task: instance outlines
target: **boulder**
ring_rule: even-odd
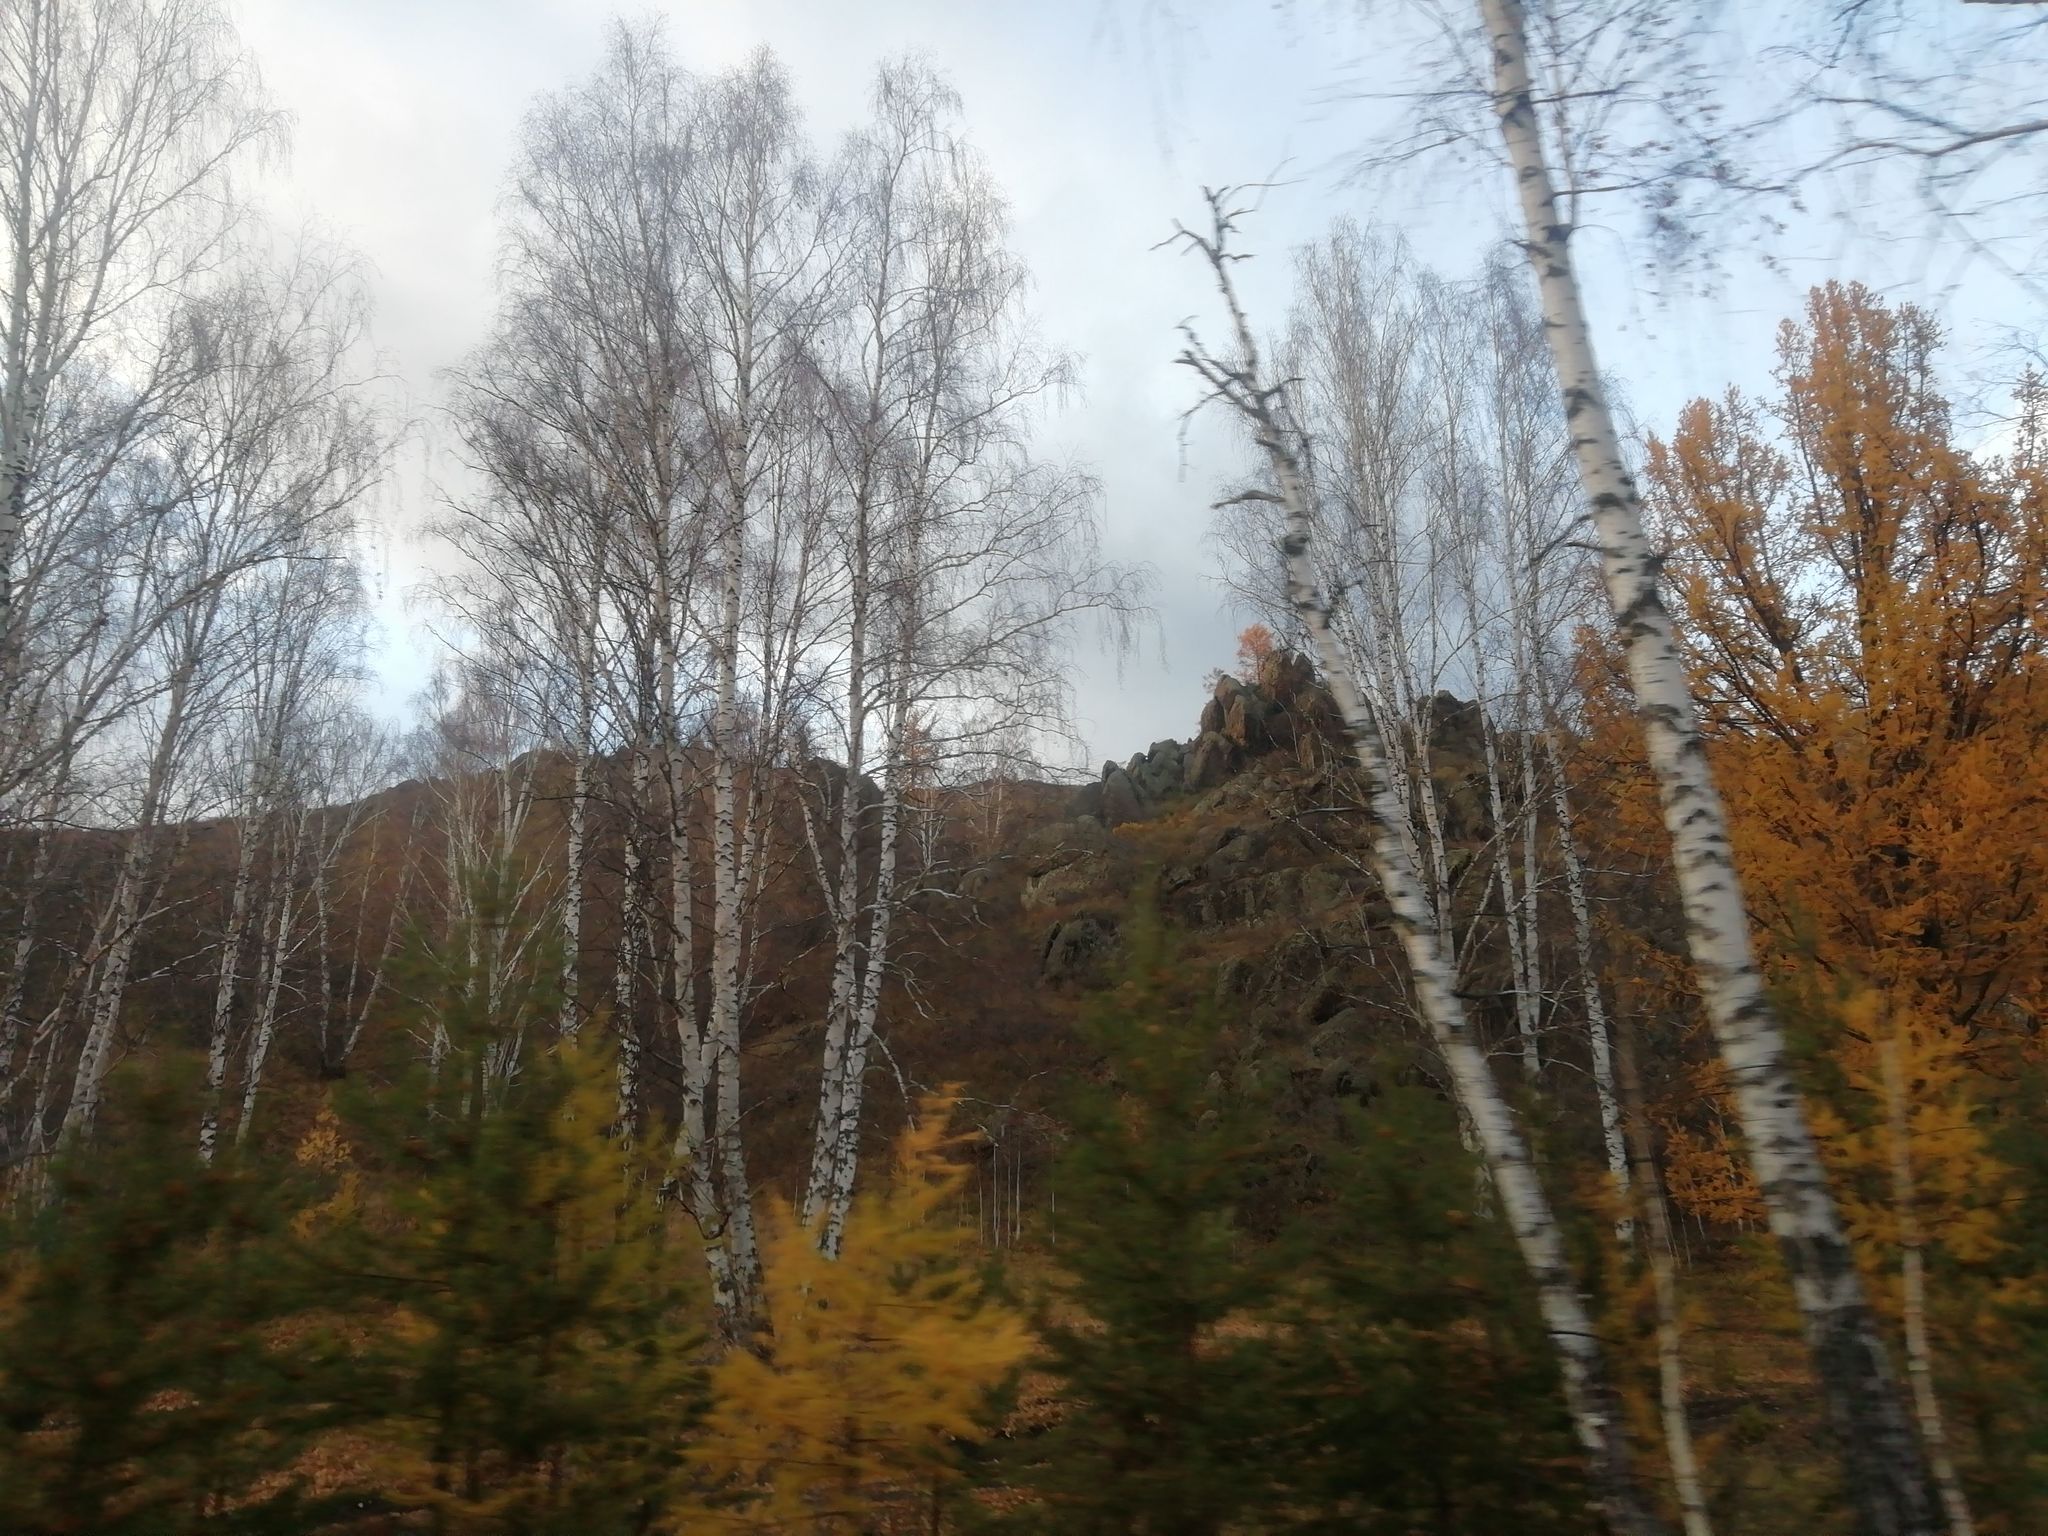
[[[1066,809],[1069,817],[1094,820],[1100,817],[1103,807],[1103,787],[1101,781],[1089,784],[1076,791],[1069,801]]]
[[[1113,918],[1087,913],[1058,923],[1049,930],[1042,949],[1040,975],[1043,982],[1049,984],[1076,983],[1085,984],[1098,978],[1102,964],[1117,948],[1117,930]]]
[[[1232,742],[1216,730],[1206,730],[1183,759],[1182,786],[1187,793],[1198,793],[1217,787],[1229,778],[1237,766],[1237,752]]]
[[[1144,805],[1130,776],[1123,768],[1112,764],[1108,768],[1101,785],[1101,818],[1106,825],[1112,827],[1140,819],[1144,813]]]
[[[1027,879],[1020,900],[1026,910],[1069,904],[1100,892],[1110,883],[1112,873],[1109,861],[1103,854],[1091,852]]]
[[[1431,702],[1431,745],[1433,751],[1474,759],[1479,758],[1484,750],[1484,727],[1480,706],[1475,702],[1461,700],[1446,691],[1438,691]]]
[[[1346,1006],[1331,1014],[1315,1030],[1308,1044],[1308,1052],[1312,1059],[1325,1063],[1341,1062],[1357,1057],[1369,1047],[1371,1040],[1370,1021],[1363,1010],[1355,1006]]]
[[[1257,755],[1272,745],[1267,723],[1269,704],[1255,691],[1227,678],[1226,682],[1233,690],[1225,706],[1221,733],[1246,754]]]
[[[1153,743],[1146,753],[1134,756],[1126,769],[1141,797],[1148,801],[1157,802],[1182,791],[1185,772],[1184,750],[1180,742],[1172,739]]]
[[[1203,870],[1209,880],[1219,883],[1230,880],[1248,870],[1264,850],[1266,840],[1258,834],[1240,826],[1230,826],[1223,831],[1214,850],[1203,863]]]

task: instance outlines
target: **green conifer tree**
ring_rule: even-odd
[[[703,1373],[696,1356],[690,1262],[655,1197],[657,1180],[641,1153],[611,1136],[610,1070],[603,1050],[550,1039],[552,963],[541,945],[512,946],[526,957],[515,977],[479,975],[480,958],[508,950],[457,934],[418,957],[416,986],[431,1012],[419,1034],[445,1042],[445,1054],[392,1087],[349,1093],[340,1122],[348,1176],[314,1241],[358,1325],[349,1396],[378,1447],[374,1474],[386,1502],[425,1511],[431,1531],[599,1536],[652,1529],[682,1485],[684,1439],[702,1404]],[[489,921],[489,891],[474,904]]]
[[[1351,1119],[1349,1144],[1322,1148],[1325,1201],[1303,1212],[1283,1241],[1294,1257],[1294,1280],[1280,1309],[1287,1355],[1282,1401],[1288,1428],[1277,1451],[1287,1494],[1275,1530],[1347,1536],[1581,1536],[1588,1528],[1588,1500],[1553,1361],[1509,1233],[1476,1205],[1473,1161],[1458,1140],[1451,1106],[1419,1086],[1392,1086]]]
[[[1259,1163],[1260,1141],[1251,1119],[1213,1079],[1216,1032],[1204,1013],[1182,1010],[1172,1001],[1173,970],[1156,931],[1139,930],[1128,976],[1086,1025],[1087,1041],[1102,1054],[1108,1080],[1077,1091],[1067,1111],[1072,1138],[1060,1168],[1058,1275],[1039,1302],[1040,1368],[1057,1379],[1062,1416],[1042,1441],[1020,1445],[1002,1459],[997,1476],[1030,1496],[1013,1523],[1078,1536],[1199,1536],[1236,1529],[1270,1493],[1278,1358],[1259,1321],[1281,1279],[1275,1253],[1255,1246],[1239,1229],[1238,1210]]]
[[[1039,1368],[1055,1379],[1062,1408],[1053,1429],[1001,1456],[994,1479],[1022,1500],[1000,1523],[1012,1528],[1079,1533],[1357,1533],[1361,1536],[1577,1536],[1588,1528],[1587,1500],[1553,1362],[1507,1232],[1475,1206],[1474,1170],[1447,1105],[1423,1088],[1387,1088],[1311,1150],[1311,1198],[1255,1237],[1248,1220],[1278,1154],[1301,1138],[1270,1106],[1224,1087],[1211,1004],[1174,996],[1185,969],[1170,962],[1156,933],[1140,930],[1132,972],[1088,1026],[1108,1080],[1076,1095],[1062,1168],[1058,1272],[1041,1306]]]
[[[296,1325],[309,1302],[306,1273],[293,1259],[287,1231],[300,1186],[288,1169],[253,1167],[234,1155],[203,1167],[190,1144],[197,1082],[161,1071],[117,1077],[99,1136],[69,1149],[50,1173],[50,1200],[0,1235],[0,1526],[15,1536],[173,1536],[180,1532],[296,1532],[318,1528],[322,1514],[293,1473],[302,1451],[336,1416],[322,1389],[335,1358],[322,1331]]]

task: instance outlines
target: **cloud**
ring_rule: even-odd
[[[1337,213],[1399,222],[1424,258],[1455,272],[1477,264],[1506,211],[1496,182],[1434,176],[1365,192],[1331,175],[1380,120],[1357,88],[1378,84],[1373,42],[1345,19],[1265,7],[1216,8],[1191,29],[1157,6],[1066,0],[1030,5],[964,4],[957,0],[697,0],[665,7],[673,45],[689,66],[716,71],[767,45],[784,59],[822,147],[862,116],[873,64],[908,50],[930,57],[962,90],[970,129],[1014,207],[1016,244],[1036,275],[1035,306],[1048,340],[1084,357],[1085,395],[1043,426],[1043,447],[1089,463],[1103,480],[1108,547],[1154,565],[1163,645],[1119,665],[1088,653],[1077,658],[1077,703],[1091,757],[1122,756],[1154,737],[1191,730],[1204,671],[1229,661],[1238,619],[1224,611],[1204,537],[1213,485],[1235,467],[1222,440],[1198,433],[1184,474],[1177,440],[1191,385],[1172,365],[1180,320],[1214,311],[1199,267],[1153,247],[1199,206],[1200,184],[1284,177],[1247,236],[1260,258],[1241,272],[1252,312],[1274,327],[1284,310],[1288,251]],[[265,189],[293,217],[311,215],[360,247],[376,267],[377,341],[394,362],[406,411],[430,415],[438,375],[481,339],[492,313],[497,204],[521,119],[537,93],[574,83],[598,63],[608,22],[603,12],[570,0],[240,0],[234,9],[277,97],[296,113],[295,156]],[[1626,378],[1639,417],[1662,422],[1688,394],[1767,377],[1770,328],[1807,282],[1836,271],[1842,254],[1823,233],[1807,232],[1827,271],[1794,260],[1784,273],[1744,273],[1706,303],[1661,310],[1638,291],[1626,243],[1598,225],[1585,238],[1593,307],[1608,366]],[[385,555],[399,587],[432,569],[433,551],[411,540],[428,516],[438,469],[430,420],[425,468],[410,454],[386,514]],[[386,593],[380,674],[391,699],[417,685],[425,664],[397,593]]]

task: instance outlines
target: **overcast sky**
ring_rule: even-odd
[[[1344,185],[1338,171],[1377,123],[1353,88],[1376,82],[1388,38],[1363,36],[1346,5],[1228,3],[1192,34],[1148,23],[1144,0],[676,0],[661,7],[678,58],[698,71],[731,66],[764,43],[785,61],[822,149],[861,119],[875,62],[914,49],[946,71],[964,96],[968,127],[1013,206],[1015,244],[1036,275],[1035,308],[1046,337],[1081,356],[1084,389],[1043,424],[1043,450],[1087,463],[1101,478],[1110,551],[1154,568],[1159,626],[1123,663],[1087,648],[1076,660],[1078,719],[1092,759],[1127,756],[1156,738],[1193,732],[1204,673],[1229,660],[1242,618],[1226,610],[1205,533],[1214,484],[1229,469],[1212,434],[1196,433],[1183,456],[1179,418],[1193,393],[1172,362],[1178,321],[1209,309],[1201,273],[1191,261],[1154,248],[1179,216],[1194,217],[1203,183],[1293,178],[1270,195],[1249,241],[1262,255],[1245,274],[1253,310],[1277,326],[1285,303],[1286,252],[1341,213],[1405,228],[1425,258],[1446,271],[1470,271],[1503,227],[1499,184],[1442,177],[1371,188]],[[432,419],[438,375],[481,341],[492,313],[497,203],[522,115],[535,95],[587,76],[601,57],[610,8],[580,0],[232,0],[272,94],[294,115],[293,152],[266,189],[285,218],[316,223],[355,246],[373,266],[377,339],[404,405],[423,422],[377,511],[380,708],[401,715],[432,651],[409,591],[435,553],[415,536],[435,486],[450,480]],[[1596,227],[1584,239],[1602,358],[1643,422],[1661,423],[1690,395],[1767,378],[1771,332],[1810,282],[1839,275],[1922,296],[1937,290],[1967,341],[1988,337],[1997,304],[1913,247],[1872,248],[1816,221],[1778,241],[1779,272],[1743,263],[1716,297],[1660,305],[1641,289],[1621,234]]]

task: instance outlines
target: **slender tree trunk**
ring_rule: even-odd
[[[618,1039],[617,1086],[614,1126],[618,1134],[631,1138],[637,1128],[640,1087],[640,1043],[637,1009],[643,936],[647,933],[643,822],[647,809],[650,768],[645,742],[636,742],[631,749],[631,779],[627,813],[624,817],[620,923],[614,979],[614,1028]]]
[[[1631,1030],[1618,1030],[1616,1044],[1621,1066],[1621,1085],[1627,1099],[1627,1141],[1636,1166],[1631,1186],[1643,1209],[1649,1229],[1648,1257],[1655,1301],[1660,1416],[1667,1454],[1686,1536],[1713,1536],[1690,1427],[1683,1371],[1681,1316],[1674,1264],[1675,1248],[1665,1198],[1653,1151],[1634,1055]]]
[[[726,1229],[717,1190],[714,1149],[708,1135],[708,1100],[712,1071],[710,1044],[698,1007],[694,928],[694,864],[687,821],[693,797],[682,752],[670,730],[664,758],[670,832],[671,982],[675,1003],[675,1026],[682,1078],[672,1166],[665,1194],[679,1194],[703,1238],[707,1268],[711,1277],[714,1315],[722,1319],[738,1315],[740,1304]]]
[[[829,1211],[822,1249],[833,1258],[840,1254],[856,1181],[866,1064],[878,1021],[881,994],[884,982],[899,865],[904,765],[902,759],[908,712],[907,702],[899,695],[890,723],[875,894],[869,912],[865,962],[852,1041],[845,1061],[841,1111],[831,1177]]]
[[[1519,743],[1522,774],[1522,792],[1517,821],[1521,832],[1523,869],[1521,887],[1524,972],[1517,986],[1524,1010],[1524,1026],[1532,1060],[1539,1060],[1544,1018],[1544,978],[1540,937],[1540,872],[1538,854],[1538,802],[1533,757],[1535,746],[1526,724]]]
[[[235,993],[238,985],[260,823],[254,828],[245,822],[239,827],[240,849],[227,924],[223,940],[210,1033],[206,1093],[199,1130],[199,1153],[202,1163],[212,1163],[218,1140],[220,1111],[230,1054]]]
[[[847,717],[848,756],[837,818],[838,871],[819,865],[817,873],[834,925],[834,962],[828,1003],[818,1105],[811,1162],[800,1211],[803,1226],[814,1230],[835,1189],[834,1170],[841,1150],[847,1058],[855,1028],[862,920],[860,861],[860,780],[867,710],[866,645],[866,609],[869,598],[864,507],[858,511],[848,652]]]
[[[71,1095],[59,1135],[66,1142],[91,1135],[121,1022],[134,953],[143,922],[155,898],[161,871],[153,872],[158,851],[159,819],[168,781],[172,742],[181,723],[183,690],[176,687],[164,735],[153,758],[138,825],[131,832],[103,929],[106,937],[100,956],[87,1034],[74,1073]],[[183,833],[176,839],[171,858],[185,845]]]
[[[302,841],[303,813],[291,834],[280,837],[276,873],[277,903],[256,1018],[245,1063],[241,1107],[235,1135],[236,1145],[243,1145],[249,1134],[267,1060],[275,1036],[285,967],[290,955],[292,926],[295,913],[294,882]]]
[[[1506,1220],[1537,1291],[1539,1307],[1558,1360],[1570,1417],[1589,1464],[1591,1487],[1614,1536],[1650,1536],[1665,1529],[1636,1480],[1622,1408],[1608,1373],[1604,1347],[1571,1270],[1563,1239],[1513,1116],[1469,1027],[1437,935],[1434,914],[1422,884],[1410,812],[1394,795],[1384,744],[1347,668],[1310,560],[1312,527],[1300,464],[1275,408],[1280,389],[1266,384],[1259,371],[1258,348],[1228,276],[1224,246],[1228,217],[1218,199],[1216,238],[1201,244],[1230,311],[1238,360],[1229,366],[1189,352],[1187,359],[1252,428],[1278,488],[1286,529],[1282,542],[1289,601],[1312,643],[1369,789],[1375,868],[1410,968],[1418,1009],[1443,1059],[1456,1097],[1468,1110]]]
[[[21,906],[14,946],[4,994],[0,994],[0,1104],[11,1094],[16,1059],[21,1049],[25,1018],[23,1007],[29,966],[34,954],[38,932],[40,897],[52,871],[55,841],[46,825],[35,832],[28,879],[20,891]]]
[[[721,1319],[721,1329],[734,1340],[752,1333],[758,1312],[759,1258],[740,1126],[740,1054],[743,855],[737,784],[738,732],[737,701],[741,613],[741,513],[733,507],[724,539],[714,725],[713,839],[714,885],[711,1016],[708,1042],[715,1072],[710,1134],[716,1149],[724,1230],[732,1262],[733,1312]]]
[[[559,973],[560,1003],[558,1031],[563,1039],[574,1039],[581,1027],[579,984],[586,882],[586,844],[591,768],[587,721],[577,746],[567,822],[566,879],[563,902],[563,951]]]
[[[1630,1180],[1629,1156],[1624,1132],[1622,1107],[1616,1090],[1613,1043],[1594,961],[1593,928],[1562,759],[1553,730],[1544,725],[1542,733],[1550,768],[1552,809],[1573,924],[1575,959],[1580,975],[1592,1069],[1607,1164],[1623,1204],[1615,1225],[1617,1239],[1626,1247],[1633,1247],[1633,1223],[1627,1208]]]
[[[112,900],[107,943],[92,998],[87,1035],[74,1073],[71,1097],[65,1112],[60,1137],[66,1143],[92,1134],[119,1025],[136,941],[141,923],[147,865],[154,848],[155,835],[152,827],[139,827],[133,832],[119,871]]]
[[[1785,1046],[1752,952],[1743,895],[1731,853],[1726,817],[1707,762],[1671,620],[1658,589],[1659,560],[1646,537],[1639,500],[1603,390],[1569,248],[1570,232],[1557,205],[1536,114],[1522,0],[1478,0],[1491,44],[1494,106],[1519,189],[1528,258],[1537,278],[1545,327],[1576,458],[1602,552],[1605,586],[1624,646],[1650,764],[1656,774],[1700,990],[1728,1076],[1754,1169],[1790,1276],[1864,1536],[1927,1536],[1941,1527],[1928,1495],[1929,1470],[1861,1285]]]
[[[1537,1027],[1536,1000],[1531,994],[1530,964],[1526,949],[1534,935],[1525,931],[1513,872],[1512,841],[1498,758],[1497,734],[1489,712],[1483,660],[1478,663],[1478,685],[1483,753],[1493,827],[1495,862],[1501,894],[1503,924],[1509,955],[1517,1028],[1524,1074],[1533,1083],[1540,1077],[1541,1059]]]
[[[357,984],[360,973],[360,948],[353,949],[346,991],[351,1018],[349,1030],[342,1047],[337,1069],[345,1071],[367,1025],[372,1007],[381,990],[391,955],[395,949],[407,903],[407,895],[416,867],[414,859],[418,828],[424,802],[417,801],[407,824],[406,839],[399,853],[399,878],[392,896],[378,953],[365,988],[358,995]],[[366,864],[358,909],[356,940],[358,946],[367,920],[371,876],[376,866],[373,860]]]
[[[1882,1043],[1882,1067],[1886,1093],[1895,1207],[1901,1251],[1901,1297],[1909,1378],[1921,1432],[1951,1536],[1974,1536],[1974,1520],[1948,1445],[1945,1421],[1936,1387],[1927,1329],[1923,1238],[1917,1212],[1917,1192],[1911,1152],[1908,1097],[1897,1027]]]
[[[1455,974],[1459,965],[1459,947],[1456,941],[1454,899],[1444,827],[1431,760],[1427,726],[1417,727],[1412,718],[1404,722],[1403,729],[1416,743],[1414,757],[1418,770],[1414,792],[1421,814],[1428,846],[1439,942],[1446,960]],[[1390,744],[1387,760],[1397,800],[1406,805],[1411,797],[1403,781],[1410,777],[1402,762],[1404,754],[1398,744]]]

